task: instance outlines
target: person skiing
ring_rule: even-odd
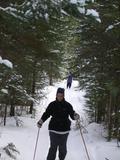
[[[51,121],[50,119],[48,130],[49,129],[50,142],[50,146],[49,151],[47,156],[47,160],[55,160],[56,156],[57,148],[59,151],[59,160],[64,160],[66,156],[67,152],[67,139],[69,134],[71,123],[69,116],[70,116],[72,120],[78,120],[79,118],[79,114],[76,113],[73,109],[72,105],[68,102],[65,100],[64,95],[64,88],[58,88],[57,91],[56,96],[56,100],[51,102],[48,106],[46,110],[43,114],[40,119],[37,123],[37,125],[40,129],[41,128],[44,122],[50,117],[51,117]]]
[[[67,80],[67,88],[71,88],[72,82],[72,74],[70,73]]]

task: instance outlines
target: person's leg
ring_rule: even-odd
[[[58,144],[59,136],[58,138],[57,134],[51,132],[49,133],[50,135],[50,146],[47,158],[47,160],[55,160],[56,156],[56,155]]]
[[[59,140],[59,158],[60,160],[64,160],[67,153],[67,139],[69,134],[64,134],[63,136],[62,134]]]
[[[67,89],[69,87],[69,83],[67,83]]]
[[[71,83],[69,83],[69,88],[71,88]]]
[[[67,84],[67,88],[70,88],[70,83],[68,82]]]

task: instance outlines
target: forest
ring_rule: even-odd
[[[74,78],[79,81],[79,90],[86,90],[86,111],[88,114],[91,122],[96,122],[104,125],[108,132],[107,140],[109,141],[113,138],[120,140],[120,5],[119,0],[95,0],[80,1],[64,0],[16,0],[2,0],[0,3],[0,59],[9,60],[14,66],[11,68],[0,62],[0,124],[4,123],[6,126],[6,117],[17,117],[22,116],[25,114],[30,114],[34,117],[36,103],[40,102],[45,95],[43,94],[42,90],[45,86],[54,84],[54,82],[64,79],[71,70]]]

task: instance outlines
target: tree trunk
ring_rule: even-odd
[[[97,122],[97,106],[95,104],[95,122]]]
[[[111,139],[112,133],[112,112],[111,114],[112,110],[112,97],[110,93],[109,105],[108,108],[109,106],[108,111],[108,141],[112,140]]]
[[[101,112],[102,107],[102,103],[99,101],[97,105],[97,123],[101,123],[102,119],[102,110]]]
[[[33,74],[32,79],[32,88],[31,92],[33,99],[35,97],[35,93],[36,83],[36,66],[37,62],[36,57],[34,61],[33,71],[32,76]],[[31,101],[30,109],[29,113],[32,114],[33,110],[34,103],[35,102]]]
[[[10,114],[11,118],[13,116],[15,116],[15,109],[14,102],[14,98],[12,98],[11,101]]]
[[[49,85],[53,85],[52,76],[50,76],[49,79]]]
[[[14,104],[15,94],[14,88],[11,87],[11,93],[10,98],[11,96],[10,101],[10,114],[11,118],[13,116],[15,116],[15,108]]]
[[[52,62],[49,62],[49,85],[53,85],[53,81],[52,70]]]
[[[6,121],[7,113],[7,104],[5,104],[5,109],[4,122],[4,127],[6,125]]]

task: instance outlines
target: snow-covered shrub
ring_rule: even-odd
[[[14,118],[16,122],[16,126],[21,127],[19,126],[23,126],[23,121],[16,116]]]
[[[81,129],[83,133],[88,133],[87,129],[86,128],[83,124],[84,123],[79,122],[81,121],[76,121],[75,126],[75,130]]]
[[[9,143],[8,145],[3,148],[0,149],[0,160],[21,160],[19,158],[20,152],[18,151],[13,143]]]

